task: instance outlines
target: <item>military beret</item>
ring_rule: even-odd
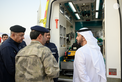
[[[50,31],[52,29],[48,28],[46,28]]]
[[[46,32],[46,33],[50,31],[45,28],[41,26],[36,25],[36,26],[31,27],[31,30],[35,30],[41,32]]]
[[[26,28],[23,27],[19,25],[13,25],[15,26],[11,26],[10,29],[11,31],[16,32],[25,32]]]
[[[49,30],[50,33],[51,29],[49,28],[46,29]]]

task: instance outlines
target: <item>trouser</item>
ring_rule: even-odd
[[[54,82],[58,82],[58,78],[53,78]]]

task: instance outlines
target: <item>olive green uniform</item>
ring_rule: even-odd
[[[16,82],[53,82],[53,78],[59,77],[58,76],[59,72],[59,68],[58,64],[52,54],[49,48],[46,47],[41,44],[40,42],[36,41],[32,41],[30,45],[27,46],[21,50],[20,50],[15,59],[16,65],[16,69],[15,78]]]

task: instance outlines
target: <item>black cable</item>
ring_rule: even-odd
[[[118,5],[119,3],[119,9],[118,7],[120,18],[120,46],[121,44],[120,48],[121,52],[120,56],[121,60],[120,58],[121,62],[121,80],[122,78],[122,22],[121,24],[122,20],[122,15],[121,17],[122,12],[121,14],[122,11],[120,11],[120,5],[119,0],[117,0]]]

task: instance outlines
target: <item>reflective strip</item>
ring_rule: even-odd
[[[45,12],[44,17],[45,21],[47,18],[47,16],[49,3],[50,0],[47,0]],[[46,26],[46,22],[42,25],[45,27]]]
[[[44,18],[46,18],[46,15],[47,11],[46,9]]]

